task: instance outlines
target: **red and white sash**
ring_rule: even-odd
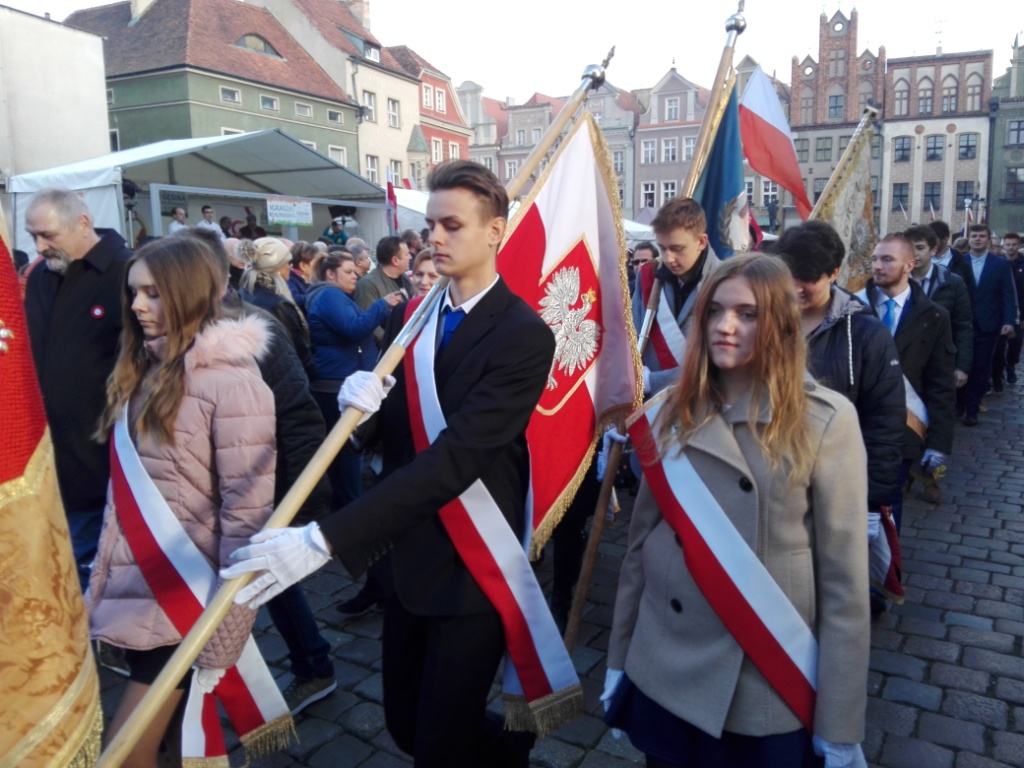
[[[111,443],[112,492],[117,516],[130,548],[146,582],[161,608],[183,638],[193,626],[217,588],[217,573],[187,534],[143,466],[128,431],[126,414],[122,414],[114,428]],[[213,765],[227,766],[226,750],[217,707],[219,699],[251,758],[286,747],[295,730],[287,706],[251,635],[236,665],[227,670],[212,694],[204,694],[198,689],[194,675],[187,698],[182,731],[182,757],[196,765],[207,759]]]
[[[929,422],[929,417],[927,408],[921,398],[904,374],[904,381],[906,396],[906,423],[921,439],[925,439]]]
[[[505,727],[547,734],[583,712],[583,694],[575,670],[526,555],[529,543],[519,540],[483,482],[478,479],[463,494],[440,509],[440,518],[453,544],[481,590],[501,617],[507,649],[504,677]],[[447,425],[438,398],[434,373],[435,343],[439,313],[434,311],[404,358],[409,413],[416,452],[426,450]],[[418,297],[409,303],[408,316],[419,303]]]
[[[634,415],[628,430],[643,466],[643,472],[665,520],[680,538],[687,568],[709,604],[749,658],[811,733],[813,728],[818,666],[818,647],[816,638],[788,598],[737,530],[682,451],[674,451],[668,456],[660,456],[652,427],[666,399],[660,396]]]
[[[681,366],[685,352],[685,338],[677,323],[666,300],[663,289],[658,304],[649,337],[651,345],[661,370],[668,370]],[[641,268],[639,276],[643,304],[645,308],[649,305],[657,267],[656,263],[652,262]]]

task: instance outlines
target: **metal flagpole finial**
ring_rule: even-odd
[[[737,35],[742,33],[746,27],[746,21],[742,12],[744,3],[741,1],[739,11],[728,18],[726,24],[726,32],[735,32]]]
[[[585,69],[581,79],[586,80],[590,80],[589,88],[595,90],[605,83],[606,69],[615,53],[615,48],[613,45],[601,65],[588,65]]]

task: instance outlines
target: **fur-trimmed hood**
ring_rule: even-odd
[[[185,355],[185,368],[187,372],[220,364],[236,365],[265,358],[269,345],[270,327],[267,320],[255,314],[237,318],[224,318],[204,328],[196,337],[192,346]],[[146,342],[146,347],[153,359],[162,360],[166,353],[166,336]]]

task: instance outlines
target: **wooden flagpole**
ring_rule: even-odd
[[[707,110],[699,132],[693,158],[683,189],[683,196],[692,197],[711,151],[715,135],[725,111],[734,81],[732,65],[736,41],[747,25],[743,14],[745,0],[740,0],[737,13],[729,17],[726,22],[727,39],[711,91],[714,106]],[[623,448],[619,442],[611,446],[585,553],[573,598],[564,638],[565,645],[571,652],[575,644],[604,526],[604,516],[612,491]],[[638,349],[641,360],[646,348],[663,288],[661,280],[655,280],[638,339]],[[616,427],[622,433],[623,424]]]
[[[251,580],[253,573],[223,583],[193,627],[179,645],[137,707],[100,756],[94,768],[112,768],[122,765],[164,703],[191,666],[229,611],[236,595]],[[263,528],[268,529],[288,526],[333,460],[349,438],[364,414],[350,405],[345,411],[277,507]],[[604,81],[606,67],[614,53],[614,47],[602,65],[591,65],[586,68],[580,85],[524,163],[523,167],[506,187],[509,197],[515,197],[541,163],[549,149],[585,100],[589,90],[600,86]],[[442,278],[431,290],[389,348],[384,353],[372,371],[382,379],[393,372],[401,362],[407,349],[438,305],[448,283],[448,278]]]

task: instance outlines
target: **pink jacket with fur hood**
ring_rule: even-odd
[[[185,358],[186,392],[175,421],[175,444],[163,444],[148,436],[134,438],[143,466],[188,534],[215,569],[231,564],[228,556],[263,526],[273,509],[275,476],[275,408],[272,392],[262,379],[256,362],[265,353],[269,331],[265,320],[253,315],[237,320],[221,320],[201,331]],[[144,650],[179,643],[182,638],[150,592],[124,536],[108,492],[108,503],[87,596],[92,637],[125,648]],[[228,668],[237,661],[254,621],[254,611],[235,605],[198,658],[198,665],[207,668]],[[164,345],[160,339],[146,344],[152,356],[160,358]],[[142,400],[141,392],[131,399],[130,414],[133,419]]]

